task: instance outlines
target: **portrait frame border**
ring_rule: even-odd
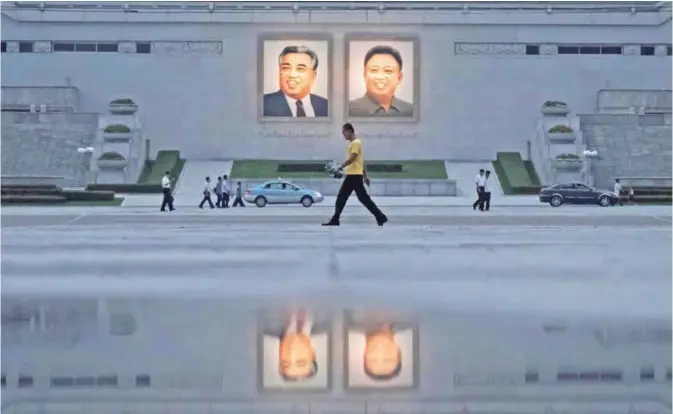
[[[420,121],[420,43],[420,38],[418,34],[408,34],[392,35],[388,33],[355,32],[344,35],[344,59],[345,63],[344,78],[344,99],[343,108],[345,117],[349,122],[382,123],[394,123],[415,124]],[[374,40],[387,41],[401,41],[412,42],[414,46],[413,59],[414,77],[413,81],[414,117],[350,117],[349,104],[351,100],[349,82],[351,60],[350,57],[350,43],[353,41],[376,41]]]
[[[349,362],[350,358],[349,339],[348,333],[353,320],[352,317],[353,310],[345,310],[343,313],[342,327],[343,343],[343,358],[342,362],[343,382],[343,386],[344,392],[356,394],[397,392],[403,391],[410,392],[418,392],[420,385],[420,348],[420,336],[419,332],[420,326],[418,322],[405,322],[412,326],[414,348],[412,353],[412,357],[414,361],[412,376],[413,380],[413,385],[409,386],[394,386],[386,388],[382,388],[362,386],[350,386],[350,379]],[[394,317],[391,323],[395,324]]]
[[[272,307],[258,310],[255,314],[256,320],[256,367],[256,381],[258,393],[266,395],[300,394],[309,395],[322,395],[331,393],[333,388],[333,341],[334,315],[331,311],[329,314],[329,328],[327,331],[327,368],[328,372],[327,379],[327,383],[325,387],[311,389],[293,388],[284,389],[280,388],[264,388],[264,373],[264,343],[263,339],[264,335],[263,319],[268,313],[276,311],[284,312],[288,309]]]
[[[316,123],[321,124],[331,123],[333,119],[333,73],[334,65],[333,61],[334,53],[334,41],[332,35],[321,32],[263,32],[258,35],[257,56],[257,114],[258,122],[265,123],[281,123],[296,122],[310,124]],[[317,117],[300,119],[292,117],[268,117],[263,116],[264,76],[264,45],[265,41],[275,41],[285,40],[310,41],[327,41],[327,47],[328,66],[327,85],[328,115],[325,117]]]

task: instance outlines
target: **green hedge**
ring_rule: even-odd
[[[146,178],[146,181],[141,184],[159,184],[166,171],[172,171],[176,165],[180,160],[179,155],[179,151],[175,150],[163,150],[158,152],[156,159],[153,164],[151,171]],[[173,177],[177,180],[178,177]]]
[[[65,197],[67,201],[113,201],[115,198],[115,192],[111,191],[92,191],[70,190],[63,190],[61,194]]]
[[[35,184],[31,185],[19,184],[2,184],[0,187],[3,190],[8,189],[6,190],[17,189],[58,189],[59,187],[53,184]]]
[[[130,133],[131,129],[127,126],[123,124],[113,124],[105,127],[104,130],[105,133]]]
[[[86,187],[86,191],[100,191],[117,193],[138,194],[158,194],[162,192],[162,188],[161,184],[91,184]]]
[[[528,187],[532,185],[531,179],[519,153],[509,152],[502,152],[497,154],[497,159],[500,163],[512,187]]]
[[[47,196],[57,196],[61,194],[62,190],[59,188],[53,187],[55,188],[8,188],[2,187],[1,192],[2,195],[22,196],[24,195]]]
[[[2,204],[62,204],[67,201],[65,197],[61,196],[32,195],[31,195],[2,195],[1,200],[0,198]]]
[[[494,170],[498,177],[503,192],[507,195],[538,195],[540,190],[539,180],[530,161],[528,166],[521,158],[519,153],[498,153],[497,159],[492,163]],[[534,174],[531,174],[531,169]]]
[[[111,101],[110,104],[125,105],[134,105],[135,103],[132,99],[128,98],[119,98]]]

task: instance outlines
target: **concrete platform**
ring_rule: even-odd
[[[476,197],[467,196],[461,197],[403,197],[381,196],[372,198],[381,207],[395,206],[396,207],[471,207]],[[500,196],[493,200],[492,205],[495,208],[499,206],[516,207],[549,207],[549,205],[540,203],[537,196]],[[119,197],[125,197],[122,207],[153,207],[158,208],[161,203],[161,195],[118,194]],[[175,207],[197,207],[201,199],[201,193],[194,194],[190,197],[182,197],[176,194],[175,203]],[[315,204],[310,208],[333,208],[336,197],[327,195],[322,203]],[[354,196],[349,200],[348,205],[357,207],[360,204]]]
[[[19,300],[46,309],[66,307],[71,323],[22,332],[2,329],[3,370],[9,383],[3,390],[3,413],[80,412],[271,414],[433,414],[466,412],[574,413],[670,413],[670,385],[665,376],[671,365],[671,207],[501,207],[489,213],[446,207],[386,207],[391,223],[379,229],[362,207],[348,207],[339,229],[318,226],[330,209],[291,207],[214,210],[181,209],[169,214],[146,208],[14,207],[2,208],[2,310]],[[281,314],[296,305],[329,315],[331,346],[328,389],[319,392],[262,390],[258,382],[263,358],[258,347],[261,308]],[[411,358],[419,376],[413,387],[391,390],[355,390],[347,388],[346,311],[372,312],[413,325],[418,338]],[[52,389],[51,376],[116,375],[120,384],[114,388]],[[570,367],[577,370],[616,369],[622,373],[621,381],[560,383],[556,373]],[[111,315],[131,315],[138,331],[127,336],[111,335]],[[138,374],[151,375],[153,385],[143,390],[133,383]],[[16,387],[19,375],[32,375],[35,385],[27,390]],[[640,381],[640,371],[648,365],[656,370],[653,381]],[[539,376],[535,383],[527,382],[525,373],[533,369]]]

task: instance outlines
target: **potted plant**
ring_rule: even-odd
[[[121,154],[117,152],[104,152],[97,160],[97,165],[99,169],[122,169],[126,167],[127,161],[125,157]]]
[[[137,112],[138,106],[132,99],[128,98],[119,98],[111,101],[109,105],[109,111],[114,114],[131,115]]]
[[[132,138],[131,129],[127,126],[123,124],[114,124],[106,126],[103,130],[103,137],[104,141],[109,142],[128,142]]]
[[[568,105],[564,102],[556,100],[549,100],[544,102],[542,106],[541,111],[543,115],[559,116],[563,116],[567,115],[570,111]]]
[[[578,155],[569,153],[564,153],[555,157],[552,163],[553,168],[557,170],[564,170],[577,171],[582,168],[583,161]]]
[[[547,130],[547,137],[551,143],[564,144],[570,144],[574,143],[576,138],[573,130],[569,126],[563,125],[556,125]]]

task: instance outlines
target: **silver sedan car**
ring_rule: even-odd
[[[259,207],[264,207],[268,204],[300,204],[305,207],[310,207],[312,204],[321,202],[325,199],[322,194],[314,190],[303,188],[286,181],[280,180],[265,182],[247,190],[243,198],[246,202],[253,203]]]

